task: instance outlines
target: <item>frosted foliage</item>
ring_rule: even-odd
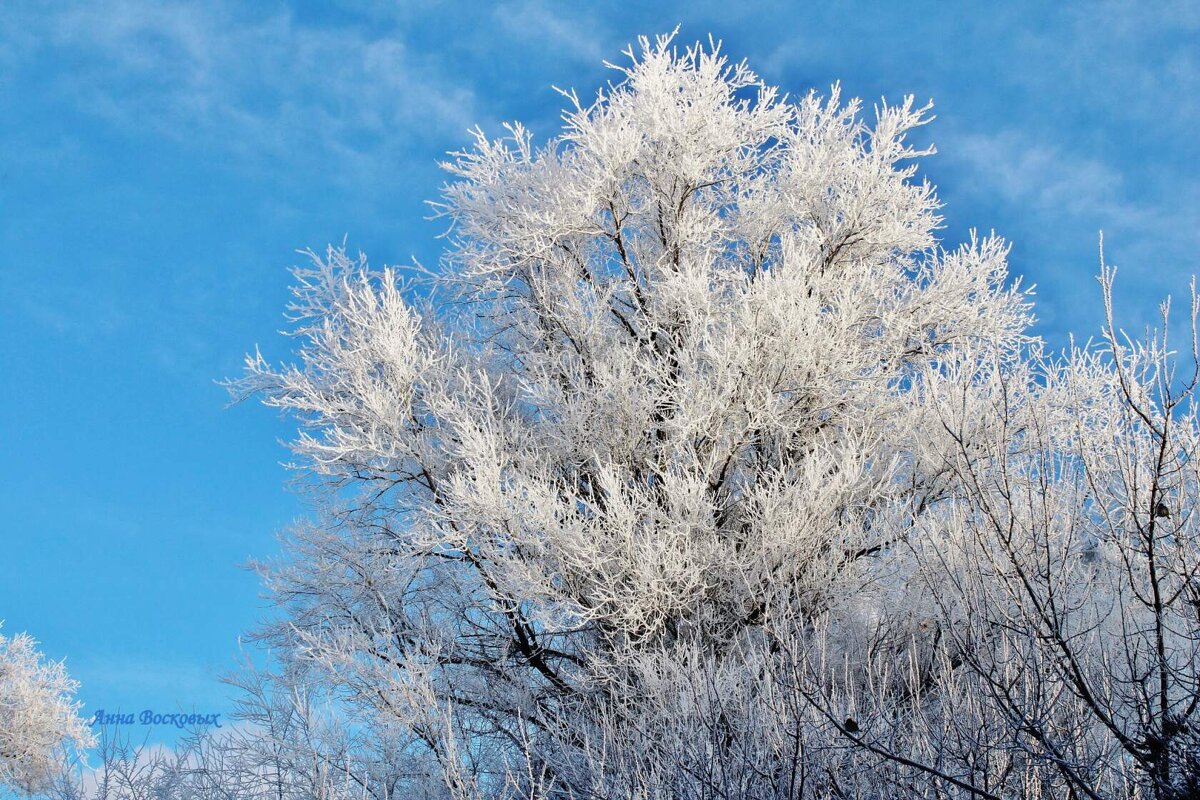
[[[298,271],[293,330],[301,344],[296,366],[276,368],[256,354],[235,390],[292,413],[304,426],[293,446],[299,467],[311,473],[319,517],[293,532],[290,558],[265,572],[288,617],[268,637],[335,683],[356,706],[410,730],[456,797],[777,797],[1122,796],[1176,797],[1179,714],[1195,711],[1192,518],[1145,518],[1159,498],[1193,493],[1195,418],[1170,396],[1166,345],[1124,350],[1111,326],[1105,344],[1047,360],[1029,334],[1030,298],[1006,272],[1007,244],[992,235],[943,250],[935,190],[916,178],[918,151],[906,138],[930,116],[910,99],[867,113],[834,90],[790,100],[714,48],[677,48],[667,37],[631,50],[618,80],[587,105],[569,92],[562,133],[541,149],[520,124],[453,156],[437,213],[449,226],[442,268],[409,282],[334,248]]]
[[[0,633],[0,786],[22,791],[42,789],[64,752],[64,746],[87,746],[92,740],[78,713],[79,704],[72,700],[78,684],[69,678],[62,664],[46,661],[36,649],[36,643],[24,633],[9,638]]]

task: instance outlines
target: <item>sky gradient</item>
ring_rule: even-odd
[[[1133,329],[1150,321],[1165,294],[1183,298],[1200,243],[1200,177],[1195,142],[1200,125],[1200,3],[1160,3],[1151,14],[1132,3],[1024,4],[701,2],[644,4],[551,2],[347,3],[203,2],[17,3],[0,9],[0,418],[0,613],[6,633],[28,630],[81,681],[85,710],[229,712],[230,702],[216,676],[237,666],[240,635],[267,612],[246,560],[277,555],[276,534],[305,511],[286,485],[286,424],[252,403],[230,408],[218,380],[239,374],[243,354],[257,345],[274,361],[287,357],[289,344],[278,336],[295,250],[344,240],[378,264],[437,261],[440,225],[426,218],[443,178],[436,161],[467,143],[471,125],[499,135],[503,120],[522,120],[540,142],[556,134],[562,102],[551,86],[574,87],[585,97],[616,74],[605,69],[637,35],[680,29],[681,43],[714,36],[768,81],[795,95],[839,81],[849,97],[933,100],[938,120],[921,132],[940,152],[922,163],[945,203],[944,243],[954,246],[974,227],[1012,240],[1012,270],[1037,286],[1038,331],[1055,347],[1098,331],[1097,234],[1103,228],[1109,262],[1118,264],[1118,317]]]

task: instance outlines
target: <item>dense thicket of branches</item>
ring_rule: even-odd
[[[989,237],[946,252],[935,241],[938,203],[930,185],[918,182],[906,134],[928,119],[911,101],[878,108],[871,124],[836,92],[790,101],[714,50],[676,48],[665,38],[633,52],[619,82],[586,107],[572,95],[563,134],[540,150],[522,127],[456,155],[439,212],[451,225],[444,265],[421,291],[336,249],[297,272],[296,333],[304,342],[298,366],[277,370],[255,357],[239,390],[298,415],[307,429],[294,448],[320,482],[321,520],[295,534],[292,559],[269,578],[291,618],[272,637],[373,713],[410,731],[454,794],[565,797],[1187,796],[1194,789],[1200,592],[1191,501],[1197,489],[1192,380],[1173,375],[1165,340],[1124,347],[1110,324],[1106,344],[1047,361],[1028,334],[1029,300],[1006,275],[1004,243]]]
[[[1109,323],[1101,342],[1048,359],[1030,334],[1030,299],[1006,273],[1007,245],[993,237],[942,250],[934,189],[919,181],[906,135],[929,118],[911,102],[877,108],[872,122],[837,94],[788,100],[712,48],[677,49],[667,37],[630,51],[619,81],[586,106],[571,94],[563,134],[539,150],[523,127],[455,155],[438,213],[450,225],[444,264],[410,282],[335,248],[296,272],[295,333],[302,344],[296,366],[274,368],[256,355],[235,390],[296,415],[298,467],[310,473],[319,516],[293,533],[288,557],[265,573],[287,619],[263,634],[287,664],[283,706],[258,684],[243,749],[208,741],[203,752],[244,754],[202,773],[240,775],[241,796],[623,798],[1190,798],[1200,789],[1200,590],[1196,524],[1196,374],[1177,375],[1164,333],[1129,343],[1111,325],[1111,269],[1101,273]],[[302,686],[323,686],[352,711],[332,728],[313,726]]]

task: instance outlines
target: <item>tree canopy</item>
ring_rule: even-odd
[[[939,203],[905,137],[930,117],[910,98],[867,115],[838,91],[789,99],[713,47],[678,47],[669,35],[631,49],[617,80],[587,104],[569,92],[562,133],[541,148],[520,124],[453,156],[436,214],[447,222],[445,257],[436,270],[376,269],[336,247],[297,270],[292,332],[301,343],[297,364],[275,368],[256,354],[234,390],[290,412],[301,422],[296,465],[311,475],[318,516],[292,534],[290,557],[266,572],[287,619],[264,636],[397,737],[399,751],[433,766],[443,791],[457,797],[1185,797],[1196,788],[1200,571],[1191,499],[1196,495],[1194,378],[1178,374],[1164,332],[1136,344],[1112,326],[1112,269],[1101,265],[1108,324],[1102,342],[1049,358],[1031,333],[1031,298],[1006,271],[1007,244],[992,235],[947,250],[938,239]]]

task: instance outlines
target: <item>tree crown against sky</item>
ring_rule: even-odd
[[[69,678],[62,663],[47,661],[37,649],[35,641],[23,632],[7,638],[0,632],[0,787],[32,792],[46,787],[46,781],[66,753],[66,747],[87,748],[92,742],[92,737],[77,713],[81,704],[73,699],[79,684]]]
[[[300,366],[277,372],[256,357],[242,388],[301,415],[308,429],[294,445],[306,465],[338,486],[366,486],[371,498],[329,508],[337,534],[394,537],[404,596],[463,604],[401,621],[419,635],[471,646],[468,666],[515,649],[552,685],[567,684],[583,657],[573,651],[580,636],[616,655],[687,627],[702,637],[738,637],[747,620],[760,628],[775,603],[820,603],[832,580],[855,580],[848,563],[888,546],[873,520],[922,492],[936,492],[923,459],[931,426],[921,402],[929,382],[1011,360],[1027,340],[1028,302],[1006,279],[1004,243],[987,237],[946,253],[935,246],[936,200],[931,187],[917,181],[904,135],[926,119],[911,101],[880,109],[872,127],[836,95],[784,101],[744,66],[700,47],[677,51],[667,38],[645,48],[618,84],[586,108],[575,101],[561,137],[539,151],[520,125],[506,141],[483,138],[446,167],[456,176],[438,209],[452,224],[444,269],[433,278],[433,299],[410,301],[395,270],[373,271],[336,249],[297,273],[296,332],[305,339]],[[492,606],[489,623],[446,640],[441,621]],[[785,596],[773,597],[781,569],[791,574]],[[840,539],[853,526],[862,541]]]
[[[913,536],[952,537],[943,507],[957,492],[949,462],[960,437],[943,423],[953,389],[976,411],[1031,351],[1029,299],[1006,274],[1006,244],[990,236],[946,252],[936,242],[938,204],[931,185],[915,180],[917,151],[904,138],[928,117],[912,100],[878,107],[872,124],[834,92],[789,100],[713,48],[678,48],[666,36],[633,52],[620,80],[587,106],[571,95],[562,135],[541,149],[519,124],[501,141],[484,137],[445,166],[454,177],[436,209],[450,224],[445,261],[418,292],[394,270],[375,271],[336,248],[296,272],[295,333],[303,341],[299,365],[277,370],[255,356],[238,390],[295,413],[306,427],[294,446],[302,465],[320,478],[322,518],[294,536],[294,560],[269,576],[290,617],[273,635],[376,713],[401,721],[446,772],[448,787],[469,794],[511,772],[520,756],[573,789],[612,777],[589,773],[596,747],[631,747],[633,719],[652,718],[680,748],[700,746],[700,726],[721,719],[728,741],[775,735],[792,722],[808,731],[804,757],[820,751],[820,719],[770,705],[788,693],[777,669],[852,658],[885,625],[894,644],[930,626]],[[712,706],[721,694],[745,701],[740,720]],[[673,707],[669,698],[698,688],[706,680],[703,702]],[[973,439],[995,432],[984,415],[969,422]]]

